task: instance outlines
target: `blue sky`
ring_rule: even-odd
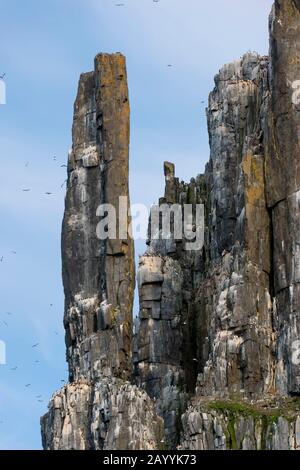
[[[131,201],[151,205],[163,192],[163,160],[174,161],[179,178],[187,179],[203,171],[209,156],[205,114],[208,93],[213,87],[213,77],[222,65],[236,59],[249,50],[265,54],[268,50],[268,17],[272,0],[209,0],[162,0],[158,3],[148,0],[0,0],[0,74],[6,72],[7,104],[0,106],[0,157],[1,161],[0,208],[1,217],[0,256],[4,257],[0,265],[0,340],[7,342],[7,365],[0,365],[0,449],[41,449],[39,418],[46,410],[49,399],[67,377],[63,325],[63,296],[61,279],[60,236],[65,190],[60,187],[66,177],[66,169],[61,167],[66,161],[71,142],[72,110],[80,72],[92,70],[94,56],[99,52],[121,52],[126,55],[131,105]],[[138,242],[137,254],[144,250],[143,242]],[[124,3],[125,7],[116,7],[115,3]],[[22,192],[29,187],[31,192]]]

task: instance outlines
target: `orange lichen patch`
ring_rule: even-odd
[[[254,156],[249,152],[244,159],[242,165],[243,170],[245,179],[245,195],[247,204],[257,205],[257,203],[260,203],[261,199],[264,198],[264,175],[263,162]]]

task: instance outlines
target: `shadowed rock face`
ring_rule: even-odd
[[[117,222],[126,211],[118,214],[119,196],[128,196],[129,109],[124,57],[119,54],[96,56],[95,71],[81,76],[74,112],[73,146],[69,156],[68,183],[62,240],[63,274],[66,301],[65,318],[67,353],[71,382],[51,398],[48,412],[42,419],[43,446],[47,449],[158,449],[162,447],[186,449],[300,449],[300,369],[295,342],[300,341],[300,238],[300,168],[299,164],[300,94],[300,2],[296,0],[276,0],[270,17],[270,57],[261,57],[255,53],[248,53],[239,60],[223,67],[216,76],[207,111],[209,139],[211,152],[205,173],[185,184],[176,178],[174,164],[165,161],[165,193],[159,202],[160,207],[192,205],[194,215],[188,224],[195,229],[203,225],[203,243],[190,249],[188,236],[175,237],[175,224],[171,216],[171,236],[164,240],[162,224],[155,238],[149,233],[148,248],[139,261],[138,280],[140,307],[132,343],[132,308],[134,284],[133,243],[126,234],[111,240],[99,240],[95,232],[100,219],[96,214],[99,203],[112,203],[117,210]],[[204,220],[196,220],[196,206],[204,206]]]
[[[130,238],[111,240],[100,240],[97,236],[96,231],[100,218],[96,217],[98,205],[109,203],[115,207],[118,221],[119,207],[119,197],[128,197],[129,125],[129,105],[124,56],[119,54],[113,55],[101,54],[95,58],[95,72],[83,74],[80,79],[77,98],[74,106],[73,146],[69,156],[67,194],[62,236],[63,277],[66,301],[64,322],[66,330],[67,356],[70,370],[70,379],[86,378],[97,379],[101,373],[127,379],[131,376],[131,350],[132,308],[134,284],[134,264],[133,243]],[[125,209],[130,205],[128,200]]]
[[[198,296],[200,307],[198,316],[207,318],[209,335],[209,354],[203,369],[199,371],[197,389],[199,394],[224,396],[236,393],[250,397],[259,396],[272,388],[274,348],[273,340],[271,284],[270,274],[271,270],[270,221],[265,198],[264,155],[263,140],[268,93],[268,59],[254,54],[247,54],[238,62],[225,66],[215,78],[216,87],[209,97],[208,120],[211,151],[211,158],[206,170],[206,177],[209,200],[207,207],[208,217],[207,262],[204,281],[199,284]]]

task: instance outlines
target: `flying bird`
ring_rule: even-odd
[[[42,395],[39,395],[35,397],[38,399],[42,398]]]
[[[37,344],[32,345],[32,348],[37,348],[35,347],[39,346],[39,343],[35,343]]]
[[[122,7],[126,5],[123,3],[118,3],[120,4],[115,4],[116,7]]]
[[[0,262],[3,262],[4,257],[2,256],[1,255]]]
[[[67,168],[67,165],[65,164],[63,164],[59,167],[63,168]]]
[[[31,386],[31,384],[26,384],[25,387],[27,388]]]
[[[29,192],[31,190],[29,189],[24,189],[21,191],[25,192]]]
[[[18,369],[18,367],[16,366],[12,368],[9,370],[14,371]]]
[[[39,360],[35,360],[35,363],[40,363],[40,361]]]
[[[8,327],[8,323],[7,322],[3,320],[3,324]]]
[[[56,156],[53,156],[53,161],[56,161]]]
[[[52,193],[50,192],[46,192],[45,195],[52,195]]]
[[[12,250],[11,252],[14,254],[17,254],[17,252]]]
[[[3,73],[0,77],[1,80],[3,80],[6,75],[6,73]]]

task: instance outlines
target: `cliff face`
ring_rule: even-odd
[[[117,228],[119,232],[119,212],[129,224],[127,213],[129,202],[127,198],[124,212],[119,211],[119,197],[128,197],[129,127],[129,105],[125,61],[122,55],[101,54],[95,58],[95,71],[81,76],[74,109],[73,146],[69,155],[66,205],[62,233],[63,278],[65,293],[65,315],[64,320],[70,383],[52,397],[48,413],[42,419],[43,446],[47,449],[129,449],[158,447],[163,439],[162,421],[155,414],[152,402],[146,393],[125,381],[131,378],[132,361],[132,306],[135,280],[133,242],[130,237],[103,240],[97,236],[97,225],[101,219],[97,209],[100,204],[111,204],[116,210]]]
[[[95,61],[95,72],[82,75],[74,111],[73,146],[69,159],[69,174],[62,242],[67,355],[71,382],[52,398],[48,413],[41,419],[44,448],[123,449],[154,449],[165,447],[188,449],[300,449],[300,369],[297,350],[300,334],[299,202],[300,178],[299,154],[300,110],[300,2],[295,0],[276,0],[270,17],[270,58],[248,53],[240,60],[223,67],[215,78],[215,87],[210,95],[207,115],[211,155],[204,174],[184,183],[176,178],[174,165],[165,162],[166,192],[159,202],[160,208],[190,204],[194,212],[188,224],[205,235],[199,246],[190,249],[191,240],[186,236],[178,237],[173,218],[170,238],[163,237],[163,226],[155,236],[149,231],[148,249],[139,261],[138,278],[140,309],[132,342],[132,306],[134,286],[133,244],[130,237],[101,241],[95,235],[98,220],[95,216],[99,203],[111,203],[119,210],[119,196],[128,196],[129,107],[124,58],[120,55],[99,55]],[[197,219],[196,208],[203,207],[204,218]]]

